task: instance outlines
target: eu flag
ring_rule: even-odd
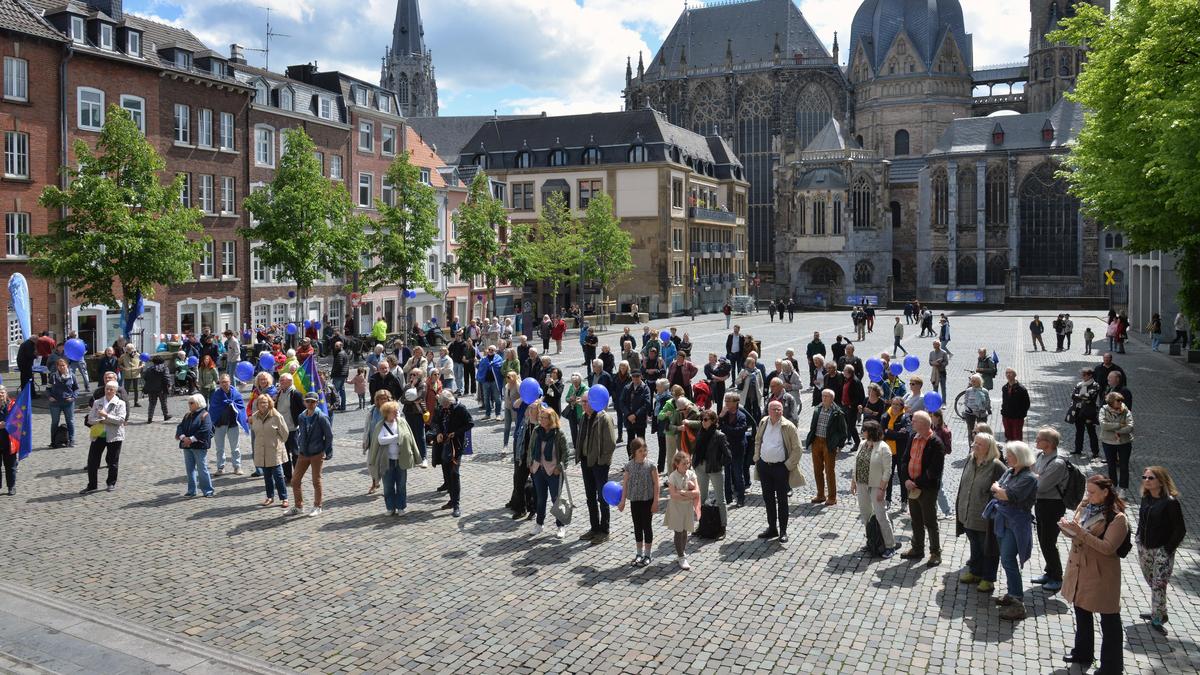
[[[308,392],[316,392],[319,398],[318,407],[328,417],[329,411],[324,390],[324,385],[317,368],[315,355],[308,357],[295,375],[296,382],[302,385],[301,391]]]
[[[20,392],[5,421],[5,425],[11,446],[11,452],[15,452],[18,456],[18,460],[24,460],[32,451],[31,406],[31,382],[27,382]]]

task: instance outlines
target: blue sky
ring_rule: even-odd
[[[538,112],[560,114],[620,109],[626,57],[644,53],[648,62],[682,11],[684,0],[427,0],[421,4],[427,47],[433,51],[442,115]],[[125,10],[187,28],[217,52],[227,53],[232,41],[254,49],[262,46],[269,5],[273,31],[291,36],[272,40],[271,69],[281,71],[286,65],[314,61],[323,69],[340,69],[369,81],[378,81],[382,54],[389,43],[397,0],[125,0]],[[961,0],[968,31],[973,32],[976,65],[1021,60],[1026,53],[1029,21],[1027,3],[1014,1]],[[820,39],[830,46],[836,30],[845,48],[856,3],[852,0],[802,0],[797,3]],[[247,52],[251,65],[263,66],[263,54]]]

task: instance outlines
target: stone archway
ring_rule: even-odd
[[[798,295],[811,301],[819,298],[823,299],[825,305],[844,303],[846,286],[846,273],[842,266],[832,259],[818,256],[808,259],[800,265],[794,284]]]

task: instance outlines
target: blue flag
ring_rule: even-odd
[[[300,381],[305,392],[316,392],[319,398],[318,403],[318,408],[328,417],[329,411],[324,390],[324,385],[317,368],[315,354],[307,358],[300,369],[296,374],[296,379]]]
[[[11,445],[11,449],[4,449],[0,451],[15,452],[18,456],[18,460],[24,460],[32,451],[31,406],[31,390],[32,382],[27,382],[20,392],[5,421],[5,426]]]

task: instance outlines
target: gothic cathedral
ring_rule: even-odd
[[[437,87],[431,52],[425,46],[418,0],[398,0],[393,33],[393,42],[383,58],[381,86],[397,94],[401,114],[406,117],[433,117],[438,115]]]

